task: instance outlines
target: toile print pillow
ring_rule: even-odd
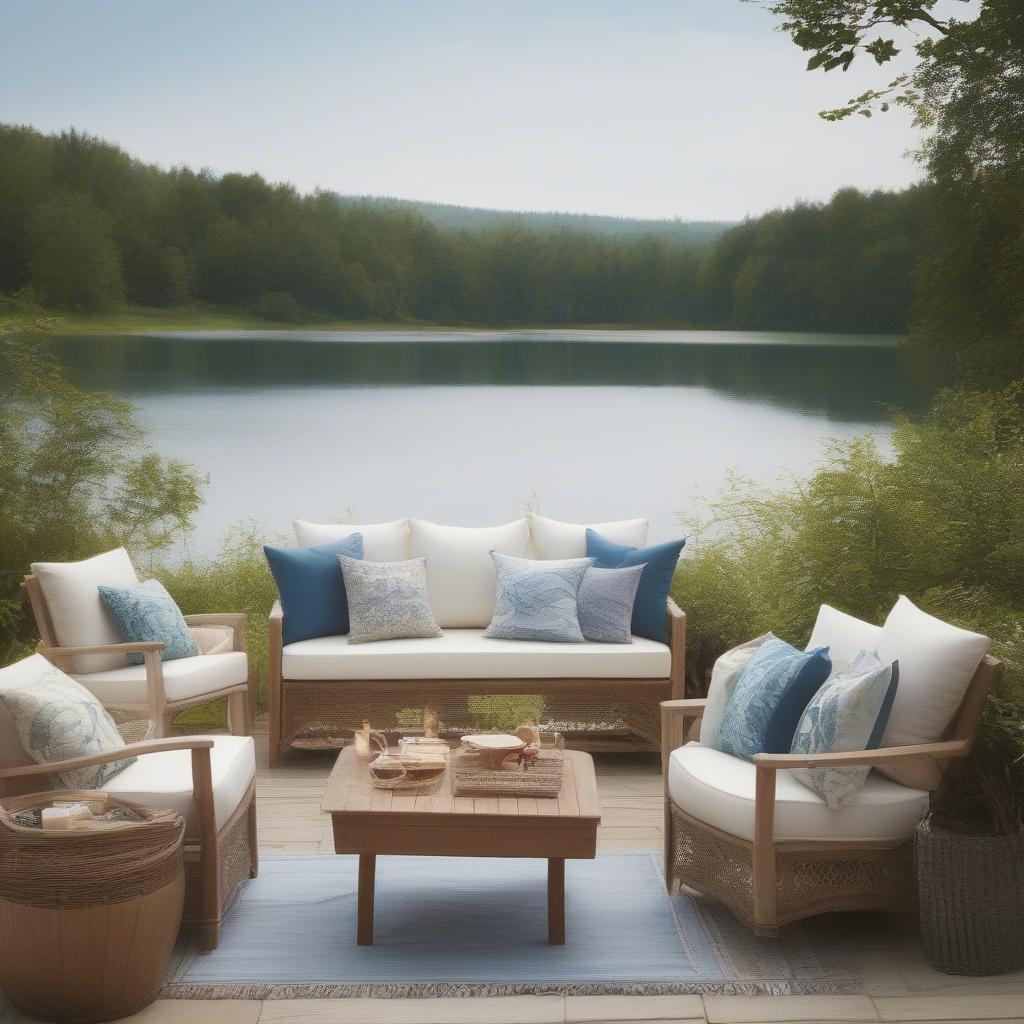
[[[25,752],[38,764],[48,764],[123,748],[125,743],[110,715],[94,695],[39,654],[18,665],[19,671],[11,674],[11,682],[0,678],[0,698],[13,720]],[[132,764],[136,758],[130,757],[117,761],[55,774],[63,787],[71,789],[95,789]]]
[[[339,554],[348,603],[349,621],[349,644],[372,642],[388,639],[439,637],[443,635],[431,609],[427,580],[425,557],[395,562],[370,562]]]

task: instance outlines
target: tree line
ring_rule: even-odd
[[[803,203],[744,222],[712,240],[682,241],[667,234],[594,231],[554,223],[548,227],[514,216],[461,229],[436,223],[413,205],[341,197],[325,191],[306,195],[253,174],[216,175],[183,167],[165,170],[137,161],[116,146],[74,130],[47,136],[27,127],[0,126],[0,293],[25,289],[50,310],[101,312],[127,304],[168,308],[198,301],[235,306],[282,323],[337,319],[493,325],[610,323],[849,331],[905,331],[913,299],[911,271],[919,245],[921,214],[920,190],[896,193],[842,190],[826,204]]]

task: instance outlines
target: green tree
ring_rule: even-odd
[[[44,301],[52,308],[97,312],[113,308],[123,301],[124,293],[119,254],[112,241],[106,217],[88,198],[70,194],[42,204],[34,210],[29,222],[29,260],[30,282]]]
[[[784,0],[769,4],[797,44],[810,54],[808,69],[844,69],[865,54],[884,66],[910,44],[918,60],[911,70],[821,116],[834,120],[886,110],[893,103],[911,108],[926,137],[919,157],[929,176],[924,243],[919,250],[917,310],[910,358],[922,374],[939,382],[957,379],[986,388],[1024,377],[1024,69],[1024,7],[1019,0],[981,0],[976,6],[953,9],[965,17],[939,18],[937,0]]]
[[[0,639],[0,661],[8,660],[31,645],[35,632],[23,600],[19,582],[33,560],[75,560],[124,543],[137,555],[164,549],[189,530],[200,501],[201,478],[181,461],[164,459],[148,448],[129,403],[104,393],[87,393],[74,386],[50,351],[49,339],[55,325],[27,300],[5,303],[13,314],[0,333]]]

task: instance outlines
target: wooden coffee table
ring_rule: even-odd
[[[593,763],[587,752],[566,751],[563,786],[558,798],[490,797],[454,797],[448,777],[421,790],[385,790],[372,787],[365,758],[358,758],[352,746],[341,751],[326,787],[321,809],[332,817],[336,854],[359,854],[357,941],[359,945],[372,945],[376,856],[380,855],[518,858],[547,858],[548,943],[565,944],[564,863],[566,859],[594,859],[600,814]]]

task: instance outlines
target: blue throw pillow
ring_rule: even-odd
[[[305,639],[347,633],[349,629],[348,606],[343,576],[338,555],[363,559],[363,538],[359,532],[339,540],[303,548],[279,548],[265,546],[264,551],[278,590],[283,613],[282,640],[285,645]]]
[[[591,559],[531,560],[490,551],[497,573],[496,603],[493,618],[482,636],[497,639],[583,643],[584,639],[577,614],[577,596],[583,576],[592,563]]]
[[[807,652],[799,651],[781,639],[773,637],[761,645],[744,667],[723,713],[718,734],[718,749],[750,761],[757,753],[788,753],[799,721],[806,707],[831,672],[831,661],[825,647]]]
[[[632,642],[632,610],[643,569],[642,565],[610,569],[590,565],[585,574],[577,595],[578,615],[581,630],[585,639],[600,642],[628,644]]]
[[[667,643],[667,603],[673,575],[686,539],[640,548],[616,544],[588,527],[586,531],[586,554],[595,560],[595,564],[603,569],[642,565],[643,569],[633,606],[632,617],[632,632],[637,635]]]
[[[98,586],[100,597],[113,618],[124,642],[163,642],[166,648],[160,655],[162,662],[196,656],[200,653],[190,633],[180,610],[159,580],[151,579],[137,585],[122,587]],[[129,663],[139,665],[145,662],[141,653],[127,654]]]

